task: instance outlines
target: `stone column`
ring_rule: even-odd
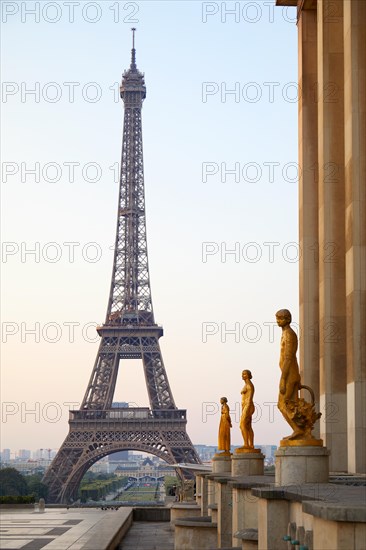
[[[196,497],[195,495],[197,505],[200,506],[201,506],[201,498],[202,482],[202,478],[200,475],[196,474],[195,473],[196,491]]]
[[[212,509],[209,507],[215,504],[217,504],[217,491],[216,482],[214,477],[210,475],[209,477],[208,475],[208,515],[212,516]]]
[[[223,548],[231,546],[232,536],[232,488],[226,480],[220,479],[222,480],[218,480],[218,498],[217,502],[218,506],[217,524],[218,544],[218,548]]]
[[[261,550],[287,550],[288,548],[287,542],[283,541],[283,537],[287,532],[289,517],[289,503],[285,500],[260,498],[258,504],[258,548]]]
[[[248,529],[258,529],[258,513],[257,509],[258,503],[258,497],[253,495],[252,495],[250,482],[246,479],[246,483],[234,482],[230,483],[233,492],[232,497],[232,546],[235,547],[238,543],[238,539],[234,536],[239,530]]]
[[[365,36],[366,20],[366,2],[345,0],[344,5],[344,50],[345,72],[345,164],[346,214],[345,224],[346,230],[346,290],[347,312],[347,410],[348,432],[348,471],[352,473],[365,473],[366,463],[366,258],[366,193],[365,189],[366,175],[366,40]]]
[[[319,364],[320,376],[320,408],[323,415],[321,422],[321,435],[325,444],[331,451],[330,471],[347,471],[347,421],[346,378],[347,367],[346,352],[346,311],[345,288],[345,235],[344,212],[345,197],[344,166],[344,103],[343,0],[318,0],[318,31],[317,38],[318,66],[318,151],[319,173],[319,312],[320,360]]]
[[[208,481],[207,474],[202,476],[201,487],[201,515],[203,516],[207,516],[208,514],[208,503],[209,505],[208,498],[209,494],[208,493]]]
[[[301,252],[299,267],[299,295],[300,317],[300,370],[303,384],[310,386],[314,391],[317,411],[319,407],[319,281],[318,220],[318,131],[317,74],[317,16],[316,9],[304,10],[300,12],[298,24],[298,56],[299,88],[301,92],[299,97],[299,243]],[[319,438],[319,423],[314,431],[315,437]]]

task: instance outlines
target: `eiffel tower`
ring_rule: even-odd
[[[163,335],[163,328],[155,323],[151,296],[146,235],[141,105],[146,96],[144,76],[136,67],[135,29],[132,29],[133,36],[132,53],[130,68],[124,72],[120,89],[120,95],[124,102],[124,121],[117,223],[113,268],[107,313],[105,323],[97,328],[101,341],[94,366],[80,410],[70,411],[69,433],[42,480],[48,487],[48,501],[55,503],[68,503],[77,499],[78,487],[83,476],[93,463],[111,453],[123,450],[137,450],[153,454],[171,464],[201,462],[186,431],[186,411],[176,407],[165,369],[158,339]],[[112,406],[120,359],[142,359],[150,406],[145,408],[116,408]]]

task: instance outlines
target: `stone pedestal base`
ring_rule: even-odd
[[[187,517],[201,517],[201,508],[195,503],[188,503],[182,502],[180,503],[174,503],[171,507],[171,515],[170,520],[171,528],[174,530],[175,521],[178,519],[183,519]]]
[[[327,483],[329,480],[329,456],[330,452],[326,447],[314,446],[288,446],[280,447],[275,453],[275,481],[276,485],[287,485],[309,483]]]
[[[231,453],[225,453],[227,452],[223,453],[216,453],[213,458],[212,461],[212,472],[216,474],[217,473],[230,473],[231,471]]]
[[[175,550],[190,550],[195,549],[206,550],[217,547],[217,524],[211,522],[211,517],[202,517],[198,518],[189,518],[176,520],[175,525],[175,530],[174,545]]]
[[[232,476],[255,476],[264,475],[264,456],[259,449],[254,449],[250,452],[241,452],[241,449],[237,449],[235,453],[232,455],[231,466],[231,472]]]

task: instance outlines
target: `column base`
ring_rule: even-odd
[[[304,483],[327,483],[329,480],[329,456],[330,452],[327,448],[316,445],[312,446],[300,445],[296,446],[291,443],[291,446],[281,446],[275,453],[275,481],[276,485],[296,485]]]

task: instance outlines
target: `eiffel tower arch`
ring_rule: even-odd
[[[105,323],[97,328],[101,341],[89,382],[80,409],[70,411],[69,433],[47,471],[42,481],[49,487],[48,502],[67,503],[76,499],[79,485],[83,476],[93,463],[112,453],[123,450],[137,450],[153,454],[171,464],[184,463],[201,463],[186,430],[186,411],[176,407],[165,368],[159,342],[164,330],[155,323],[151,295],[148,260],[146,233],[143,156],[142,139],[142,103],[146,96],[144,76],[136,67],[135,28],[133,32],[133,44],[130,68],[123,74],[120,94],[124,104],[124,119],[121,166],[116,235],[112,277]],[[141,359],[145,377],[150,406],[145,408],[114,408],[112,404],[121,359]]]

